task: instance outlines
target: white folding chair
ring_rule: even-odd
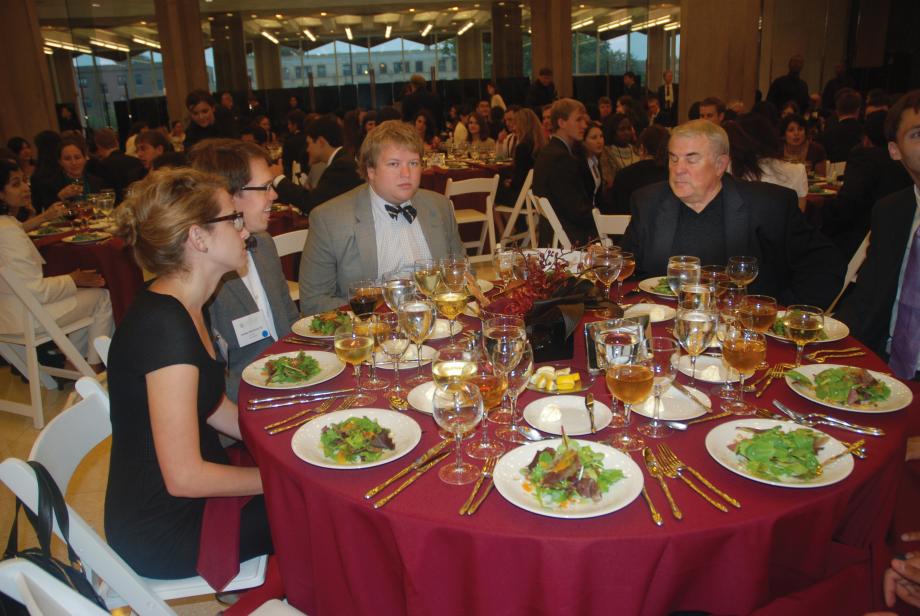
[[[274,243],[279,257],[283,257],[302,252],[305,244],[309,229],[302,229],[273,236]],[[296,302],[299,301],[299,285],[298,281],[292,281],[288,280],[287,283],[291,299]]]
[[[104,582],[98,590],[110,609],[127,605],[139,614],[174,614],[166,604],[165,600],[209,594],[215,592],[202,577],[197,576],[173,580],[146,578],[137,575],[70,506],[70,541],[86,567]],[[42,462],[64,493],[78,465],[90,451],[111,434],[108,397],[96,379],[81,378],[75,387],[84,399],[55,417],[39,435],[28,459]],[[31,510],[35,511],[37,494],[34,474],[31,468],[21,460],[10,458],[0,464],[0,479],[10,487]],[[222,590],[229,591],[246,589],[263,584],[268,556],[260,556],[241,563],[239,574]]]
[[[17,558],[0,561],[0,593],[4,594],[25,606],[31,616],[69,616],[73,615],[100,616],[108,616],[109,612],[103,610],[71,588],[28,560]]]
[[[453,197],[469,194],[486,194],[486,208],[484,212],[474,209],[454,209],[455,218],[458,226],[473,223],[481,223],[483,227],[478,241],[463,242],[464,248],[476,248],[476,254],[468,259],[472,262],[491,260],[491,255],[495,250],[496,245],[495,226],[493,216],[493,209],[499,181],[499,177],[496,173],[492,178],[476,178],[454,182],[452,178],[448,179],[445,194],[453,206]],[[488,236],[489,252],[485,252],[485,243]]]
[[[94,347],[102,363],[107,366],[109,350],[111,343],[111,338],[108,336],[98,336],[93,342]]]
[[[533,176],[533,168],[528,172],[514,206],[496,205],[494,211],[509,215],[499,241],[504,245],[507,242],[520,242],[521,247],[527,246],[536,247],[537,243],[536,236],[537,214],[534,210],[527,194],[531,187]],[[522,214],[526,217],[528,230],[515,232],[517,219]]]
[[[572,244],[570,239],[561,224],[552,206],[547,198],[543,197],[538,197],[531,191],[527,194],[535,210],[541,215],[547,219],[553,231],[554,235],[550,247],[555,248],[560,246],[565,250],[572,250]]]
[[[598,234],[598,237],[604,245],[608,245],[611,241],[609,238],[610,235],[622,236],[629,224],[631,217],[630,215],[608,215],[602,214],[598,208],[593,208],[592,213]]]
[[[865,237],[852,257],[848,265],[843,285],[841,290],[827,309],[827,314],[832,314],[832,312],[850,284],[857,280],[858,272],[866,258],[869,246],[871,232],[865,236]]]
[[[0,334],[0,354],[28,378],[31,403],[27,404],[4,399],[0,400],[0,410],[33,417],[34,428],[41,429],[44,425],[43,407],[41,395],[41,384],[48,389],[56,389],[57,385],[52,376],[56,376],[75,380],[83,376],[95,377],[95,373],[66,335],[89,326],[93,322],[91,317],[83,318],[61,327],[9,266],[0,267],[0,276],[22,305],[24,330],[23,334]],[[44,366],[38,362],[37,347],[52,340],[76,369],[72,370]],[[36,331],[38,325],[41,329]]]

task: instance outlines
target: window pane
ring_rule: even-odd
[[[621,75],[627,70],[626,65],[626,59],[628,35],[623,35],[618,37],[605,41],[601,49],[601,72],[605,74],[612,74]]]
[[[629,44],[630,55],[629,60],[629,70],[631,70],[638,76],[638,83],[644,86],[646,85],[647,49],[647,34],[643,32],[633,32],[628,36],[630,37]]]

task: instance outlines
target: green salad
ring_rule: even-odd
[[[890,397],[891,391],[888,385],[875,377],[865,369],[853,367],[838,367],[824,370],[814,375],[814,382],[805,375],[795,370],[790,370],[785,374],[794,382],[814,391],[819,399],[846,406],[873,407]]]
[[[350,318],[346,312],[336,310],[315,315],[310,324],[310,329],[314,334],[326,336],[332,336],[338,327],[349,322]]]
[[[675,294],[668,283],[667,277],[662,277],[658,279],[656,284],[653,289],[654,293],[670,296],[675,296]]]
[[[811,479],[817,476],[820,465],[817,458],[817,453],[827,440],[826,436],[809,429],[800,429],[784,432],[779,425],[770,429],[760,430],[751,428],[746,429],[754,433],[751,437],[734,442],[728,447],[744,460],[745,468],[755,476],[775,481],[781,481],[785,478]]]
[[[395,444],[392,439],[390,430],[382,427],[377,421],[364,417],[352,417],[341,422],[329,425],[323,428],[320,439],[324,456],[342,464],[372,462],[379,460],[386,452],[395,450]]]
[[[316,359],[301,351],[294,357],[282,357],[267,361],[263,369],[263,373],[266,377],[266,384],[288,384],[304,382],[319,373],[321,369]]]
[[[545,448],[537,452],[531,463],[520,471],[525,478],[524,491],[533,492],[541,506],[564,508],[577,503],[589,500],[597,501],[609,490],[610,486],[626,476],[620,469],[605,469],[602,464],[603,454],[595,452],[587,445],[581,446],[564,436],[559,449]]]
[[[90,242],[104,239],[108,236],[98,233],[88,232],[86,233],[76,233],[73,237],[73,241],[78,242]]]
[[[782,319],[777,319],[774,323],[771,329],[775,335],[786,339],[790,339],[786,331],[786,329]],[[828,336],[825,330],[822,328],[817,336],[816,340],[820,341],[824,341],[828,340]]]

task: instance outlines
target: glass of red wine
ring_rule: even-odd
[[[374,312],[383,302],[382,286],[374,280],[368,279],[364,279],[353,282],[349,287],[349,304],[352,311],[355,315],[365,314]]]

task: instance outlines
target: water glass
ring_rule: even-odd
[[[398,314],[390,312],[378,315],[380,328],[378,330],[378,344],[388,358],[393,362],[394,372],[394,386],[390,391],[392,395],[403,398],[405,393],[400,384],[399,373],[399,363],[409,346],[410,340],[400,325]]]
[[[680,358],[680,348],[676,341],[667,337],[654,337],[649,340],[649,355],[646,364],[651,370],[653,374],[653,381],[654,409],[652,422],[639,426],[638,431],[649,438],[664,438],[670,435],[673,431],[671,427],[660,421],[661,395],[669,388],[676,377]]]
[[[667,269],[667,278],[669,286],[674,294],[677,295],[681,285],[691,283],[699,283],[701,270],[700,267],[700,258],[693,256],[673,256],[669,258]]]
[[[726,269],[726,272],[730,279],[747,287],[756,279],[759,271],[758,262],[757,258],[750,256],[730,256]]]
[[[436,424],[455,437],[456,464],[443,466],[439,472],[439,476],[446,484],[461,485],[474,482],[480,473],[480,469],[462,460],[461,443],[464,433],[473,430],[483,417],[483,402],[479,390],[475,385],[457,380],[452,380],[435,386],[432,400],[433,414]]]
[[[509,370],[502,372],[506,382],[508,395],[511,405],[511,425],[498,427],[495,435],[505,441],[517,443],[523,442],[527,440],[515,429],[519,420],[517,409],[517,400],[519,396],[526,388],[533,374],[534,366],[533,352],[530,343],[525,341],[517,364]]]

